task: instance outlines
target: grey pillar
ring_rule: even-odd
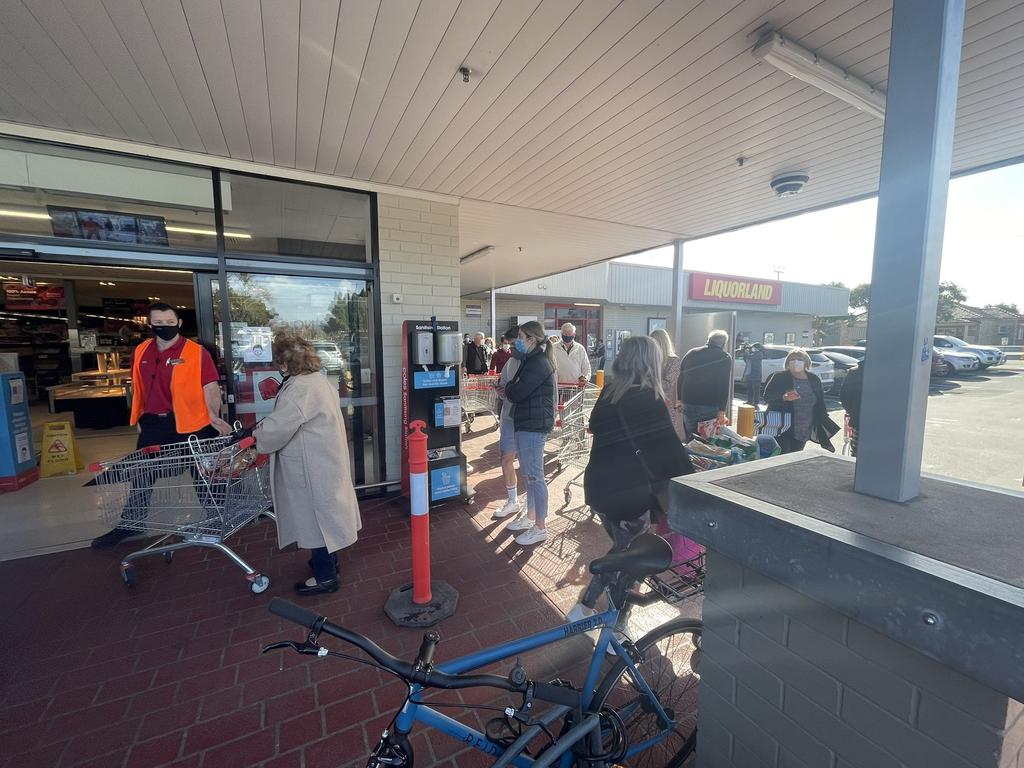
[[[683,267],[683,260],[684,240],[678,239],[673,242],[674,250],[672,292],[672,303],[668,325],[668,329],[674,344],[678,349],[682,334],[683,302],[686,296],[686,290]]]
[[[878,208],[867,339],[870,360],[865,370],[855,490],[892,501],[906,501],[918,496],[945,213],[950,171],[964,15],[964,0],[894,0],[887,101],[880,173]]]
[[[491,324],[491,337],[497,346],[500,339],[499,334],[502,332],[498,330],[498,324],[496,316],[496,297],[495,290],[493,287],[489,292]]]

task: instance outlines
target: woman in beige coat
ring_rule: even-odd
[[[299,595],[335,592],[339,585],[337,551],[354,543],[362,523],[351,475],[348,443],[337,391],[320,371],[321,363],[311,343],[296,335],[280,334],[273,341],[273,359],[285,377],[276,397],[274,410],[256,426],[253,432],[258,450],[271,456],[271,490],[277,519],[279,546],[283,548],[293,543],[311,551],[310,565],[314,577],[294,585]]]

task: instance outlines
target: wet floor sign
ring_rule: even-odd
[[[40,467],[40,476],[44,478],[60,475],[73,474],[85,467],[82,460],[75,440],[71,423],[67,421],[45,423],[41,444],[42,448]]]

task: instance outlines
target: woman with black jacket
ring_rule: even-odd
[[[778,439],[783,453],[801,452],[809,439],[831,452],[836,452],[830,439],[840,428],[828,416],[824,391],[820,379],[810,371],[811,363],[809,355],[803,350],[798,349],[790,352],[785,359],[785,370],[774,374],[767,381],[764,394],[769,410],[792,414],[791,427],[781,434]]]
[[[661,514],[669,479],[695,471],[674,427],[666,406],[662,380],[662,353],[657,343],[649,337],[639,336],[624,340],[613,364],[611,380],[604,388],[591,414],[589,428],[593,435],[590,456],[584,479],[585,500],[600,518],[613,543],[611,551],[621,551],[649,526],[652,514]],[[596,576],[568,617],[577,621],[590,613],[607,582]]]
[[[516,448],[521,470],[526,476],[527,496],[527,511],[508,524],[507,530],[520,532],[514,541],[523,546],[541,543],[547,538],[546,523],[548,495],[544,473],[544,445],[555,421],[557,386],[555,376],[554,347],[539,322],[533,321],[521,325],[512,356],[521,362],[515,375],[504,387],[504,397],[513,404],[513,422],[515,430]]]

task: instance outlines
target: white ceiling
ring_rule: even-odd
[[[757,61],[749,54],[758,28],[768,24],[877,87],[886,88],[891,0],[319,0],[5,0],[0,6],[0,119],[463,197],[462,253],[474,242],[497,246],[488,263],[467,267],[462,287],[466,293],[613,256],[680,236],[698,236],[875,192],[882,123]],[[1024,155],[1024,1],[968,0],[954,166],[958,172]],[[766,186],[773,173],[802,170],[812,179],[800,197],[777,201]],[[474,70],[467,84],[456,71],[464,64]],[[631,228],[596,226],[595,220]]]

